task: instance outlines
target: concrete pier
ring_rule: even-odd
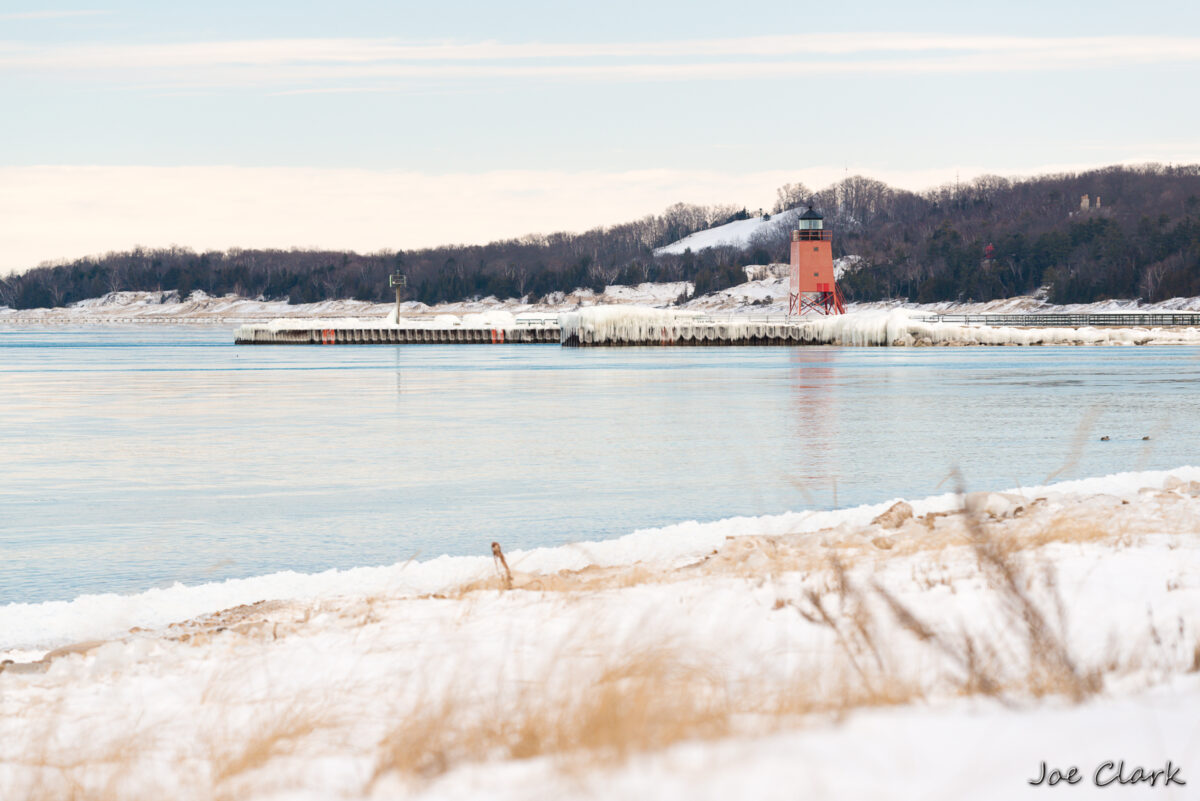
[[[248,325],[238,328],[235,334],[235,344],[351,345],[386,344],[559,344],[561,337],[557,318],[551,317],[538,321],[522,322],[516,325],[492,327],[430,324],[421,326],[369,325],[361,323],[348,324],[331,320],[316,324],[306,321],[277,321],[267,325]]]

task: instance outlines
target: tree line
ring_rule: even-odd
[[[330,299],[391,300],[388,275],[400,271],[408,277],[409,297],[431,304],[489,296],[536,300],[549,293],[591,288],[601,292],[607,284],[694,280],[710,287],[740,282],[740,254],[724,250],[656,259],[654,249],[700,230],[749,216],[737,206],[706,206],[678,203],[659,213],[628,223],[576,233],[535,234],[476,246],[453,246],[362,254],[350,251],[251,249],[197,252],[186,247],[141,248],[40,266],[0,280],[0,305],[19,309],[60,306],[117,291],[176,291],[184,298],[197,289],[216,296],[228,294],[301,303]]]
[[[852,300],[904,298],[919,302],[987,300],[1031,293],[1045,286],[1053,303],[1081,303],[1138,297],[1153,303],[1173,297],[1200,295],[1200,165],[1174,166],[1144,165],[1047,176],[1015,182],[990,175],[961,186],[950,185],[920,194],[901,193],[865,179],[848,188],[847,198],[825,198],[842,230],[834,239],[837,250],[862,256],[864,267],[844,277],[841,289]],[[1081,208],[1081,197],[1087,194],[1088,208]]]
[[[908,299],[913,301],[984,300],[1029,293],[1045,285],[1053,302],[1067,303],[1137,297],[1152,301],[1200,294],[1200,166],[1142,165],[1015,180],[991,176],[916,193],[895,188],[873,179],[855,175],[815,192],[797,182],[780,187],[770,215],[813,204],[834,230],[834,256],[859,255],[861,266],[841,280],[848,300]],[[455,246],[370,253],[269,249],[196,252],[182,247],[134,250],[40,266],[0,280],[0,305],[19,308],[59,306],[120,290],[177,291],[183,297],[195,290],[302,303],[328,299],[390,300],[387,276],[398,271],[408,275],[409,297],[431,304],[490,296],[536,300],[552,293],[640,282],[692,281],[698,295],[742,282],[744,265],[788,261],[789,225],[767,226],[747,246],[658,255],[654,250],[699,230],[750,216],[744,207],[677,204],[636,221],[574,233],[537,234],[475,246]],[[1083,193],[1093,201],[1086,210],[1079,207]]]

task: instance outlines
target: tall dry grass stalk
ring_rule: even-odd
[[[1035,695],[1054,693],[1067,694],[1073,701],[1079,701],[1100,690],[1100,676],[1096,670],[1082,668],[1067,646],[1065,635],[1067,624],[1066,608],[1058,589],[1056,575],[1050,563],[1043,563],[1043,581],[1051,608],[1045,609],[1033,596],[1030,590],[1032,583],[1016,549],[1007,542],[991,535],[980,515],[969,509],[965,515],[973,550],[989,586],[1007,614],[1009,620],[1023,635],[1028,650],[1029,670],[1027,689]]]
[[[609,761],[624,759],[628,754],[660,749],[683,740],[719,738],[730,733],[735,713],[756,711],[726,685],[719,671],[687,658],[671,648],[658,647],[613,654],[599,673],[565,682],[559,676],[525,685],[507,697],[478,699],[464,692],[448,693],[405,713],[380,744],[377,766],[371,783],[392,772],[427,778],[441,774],[457,763],[490,759],[525,759],[550,755],[568,760]],[[554,686],[570,688],[563,692],[547,691]]]
[[[293,753],[297,745],[320,730],[333,728],[336,723],[336,710],[328,706],[311,701],[266,708],[257,713],[252,721],[235,729],[226,728],[224,734],[215,736],[210,744],[208,760],[212,782],[218,791],[217,798],[238,798],[237,785],[239,779],[270,762],[274,758]]]
[[[129,767],[160,747],[154,731],[141,727],[117,737],[105,736],[110,733],[102,728],[83,748],[65,750],[56,746],[57,734],[53,725],[44,725],[31,730],[24,757],[19,766],[22,770],[19,774],[15,763],[0,757],[0,774],[9,780],[0,780],[0,798],[27,801],[141,801],[156,798],[154,794],[139,786]],[[53,711],[60,716],[68,712],[60,707]],[[50,724],[56,718],[52,715],[44,722]]]

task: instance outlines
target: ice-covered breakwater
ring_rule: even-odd
[[[1200,344],[1200,327],[1028,327],[961,324],[925,320],[921,315],[905,310],[852,313],[838,316],[793,318],[748,316],[717,318],[670,310],[623,306],[591,307],[559,316],[562,344],[576,346],[669,345],[838,345],[842,346],[1089,345]]]
[[[1042,326],[1037,315],[1010,316],[1002,320],[931,318],[910,310],[865,311],[830,317],[797,317],[738,315],[715,317],[688,311],[610,304],[555,315],[515,315],[505,312],[397,320],[394,314],[383,320],[310,320],[282,319],[238,328],[234,340],[239,344],[561,344],[569,346],[665,346],[832,345],[849,346],[1102,345],[1200,344],[1200,325],[1192,325],[1194,314],[1178,320],[1165,315],[1145,315],[1145,325],[1132,313],[1109,322],[1106,315],[1076,316],[1067,321],[1049,315]]]
[[[235,344],[314,344],[318,345],[353,344],[551,344],[561,341],[557,315],[514,315],[503,310],[463,315],[440,315],[420,319],[399,318],[394,311],[384,320],[341,319],[323,320],[278,319],[266,324],[243,325],[235,331]]]

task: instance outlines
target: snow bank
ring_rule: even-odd
[[[510,312],[502,310],[489,311],[469,314],[463,316],[461,322],[462,327],[479,328],[511,328],[517,324],[517,317]]]
[[[384,320],[387,325],[408,328],[439,328],[452,327],[475,328],[509,328],[518,324],[519,315],[514,314],[510,311],[499,309],[467,313],[460,316],[452,314],[438,314],[432,317],[417,318],[401,317],[397,322],[397,314],[394,307]]]
[[[601,298],[606,303],[635,303],[647,305],[664,305],[673,303],[683,294],[690,295],[694,289],[692,282],[679,282],[653,283],[645,282],[635,286],[615,285],[606,286]]]
[[[242,326],[238,328],[235,335],[239,335],[252,329],[265,330],[275,332],[294,329],[300,327],[305,329],[316,328],[360,329],[375,328],[380,327],[380,321],[376,319],[365,320],[358,318],[319,318],[299,320],[288,318],[278,318],[265,323]]]
[[[182,299],[173,291],[130,291],[114,292],[76,302],[67,307],[16,310],[0,308],[0,321],[64,323],[207,323],[216,324],[246,320],[265,320],[278,317],[312,318],[381,317],[390,305],[353,300],[329,300],[306,304],[290,304],[285,300],[266,300],[261,297],[253,299],[230,295],[215,297],[198,290]],[[411,304],[413,313],[425,308],[423,304]]]
[[[1129,697],[1108,697],[1077,707],[1051,703],[1033,707],[966,700],[953,704],[870,710],[766,737],[733,737],[706,743],[688,743],[612,768],[557,775],[542,764],[490,763],[456,771],[415,796],[423,801],[516,800],[532,797],[586,800],[649,798],[677,801],[726,801],[739,798],[760,801],[928,801],[932,799],[971,799],[975,801],[1038,801],[1058,795],[1073,799],[1145,798],[1184,799],[1187,786],[1165,787],[1161,775],[1152,789],[1146,784],[1123,787],[1093,785],[1094,772],[1110,760],[1125,759],[1124,778],[1138,766],[1161,770],[1168,755],[1179,769],[1178,779],[1193,783],[1197,752],[1193,711],[1200,700],[1200,686],[1189,680],[1167,689]],[[1058,758],[1064,767],[1078,766],[1081,782],[1056,794],[1053,787],[1029,785],[1046,759],[1053,770]],[[1110,778],[1116,769],[1100,774]]]
[[[510,311],[499,309],[468,313],[462,315],[444,314],[422,317],[402,317],[398,321],[394,306],[385,318],[346,318],[312,319],[278,318],[265,323],[240,327],[238,331],[253,329],[275,332],[301,328],[378,329],[384,327],[393,327],[411,329],[476,328],[511,328],[521,325],[530,320],[544,320],[547,314],[515,314]]]
[[[308,574],[289,572],[189,586],[177,584],[132,595],[101,594],[81,596],[72,601],[0,605],[0,659],[17,650],[23,659],[67,643],[120,636],[133,627],[156,628],[223,609],[264,600],[299,600],[380,594],[407,597],[443,591],[495,573],[491,555],[475,557],[443,556],[427,561]],[[707,523],[689,521],[662,528],[644,529],[610,540],[511,552],[507,558],[514,569],[532,573],[582,569],[589,566],[611,567],[638,563],[669,567],[687,563],[708,554],[731,536],[812,532],[845,524],[864,526],[899,499],[893,498],[879,503],[832,511],[809,510],[761,517],[738,517]],[[1170,476],[1185,481],[1200,481],[1200,467],[1182,467],[1169,471],[1127,473],[1070,481],[1047,486],[1007,490],[1007,494],[1051,498],[1095,493],[1131,499],[1144,487],[1161,488]],[[910,502],[916,515],[962,509],[963,499],[952,492]]]

